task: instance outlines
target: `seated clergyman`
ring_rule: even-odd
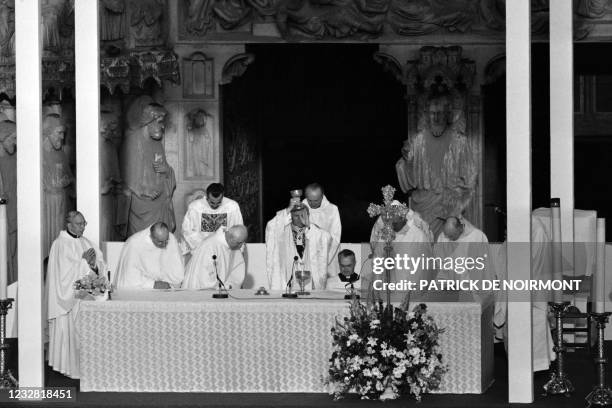
[[[70,211],[66,218],[66,229],[60,232],[51,247],[46,280],[47,310],[49,329],[49,364],[53,369],[73,378],[78,378],[80,372],[78,338],[76,330],[76,310],[77,301],[74,297],[74,283],[89,273],[106,273],[106,268],[101,251],[90,241],[82,235],[87,224],[82,214],[77,211]]]
[[[329,263],[333,261],[332,240],[330,233],[309,222],[309,209],[298,201],[292,200],[286,211],[279,211],[276,217],[269,222],[266,227],[266,270],[271,289],[280,290],[285,288],[295,270],[301,269],[311,271],[311,276],[310,289],[325,289],[328,276],[327,272]],[[291,217],[287,219],[286,213],[290,213]]]
[[[245,278],[245,264],[241,249],[248,236],[246,227],[242,225],[234,225],[228,229],[224,227],[219,228],[215,233],[207,238],[192,252],[192,256],[186,267],[185,278],[181,287],[189,289],[209,289],[217,287],[217,274],[226,289],[239,289]]]
[[[172,287],[180,287],[184,277],[184,269],[182,257],[176,238],[169,230],[167,225],[162,222],[157,222],[150,227],[135,234],[126,241],[120,255],[114,281],[116,288],[147,289],[168,289]]]
[[[348,249],[344,249],[339,252],[337,257],[338,261],[339,273],[334,276],[330,275],[327,281],[327,285],[326,289],[335,291],[340,290],[344,291],[349,289],[352,283],[355,290],[359,291],[360,285],[360,280],[359,271],[355,272],[356,262],[356,257],[354,252]]]
[[[240,208],[238,203],[224,195],[225,191],[223,185],[219,183],[213,183],[206,188],[206,197],[197,199],[190,203],[182,224],[183,243],[182,244],[185,253],[193,251],[201,244],[203,240],[212,235],[221,227],[229,228],[235,225],[243,225],[243,220]]]

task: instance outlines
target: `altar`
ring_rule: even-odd
[[[348,316],[348,301],[343,299],[343,293],[323,291],[297,299],[283,299],[277,291],[265,296],[255,296],[252,290],[232,290],[229,299],[212,299],[212,291],[122,291],[113,294],[111,302],[82,301],[77,321],[80,343],[81,376],[80,391],[125,392],[291,392],[321,393],[328,392],[323,382],[332,350],[331,328],[335,318]],[[449,367],[438,393],[483,393],[493,383],[493,298],[488,298],[480,302],[464,303],[431,302],[426,305],[440,328],[446,329],[440,336],[443,360]]]

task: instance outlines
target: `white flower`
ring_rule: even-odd
[[[406,343],[409,344],[413,342],[414,340],[414,335],[411,333],[407,333],[406,336]]]
[[[372,373],[370,369],[367,368],[362,371],[362,372],[365,377],[372,377]]]
[[[366,350],[367,354],[372,354],[374,353],[374,349],[373,348],[368,346]]]
[[[409,354],[413,356],[413,357],[417,357],[420,354],[421,350],[417,347],[413,347],[409,350]]]
[[[367,340],[367,344],[370,346],[376,346],[377,342],[378,339],[373,337],[368,337]]]
[[[384,350],[388,348],[386,347],[388,347],[386,342],[382,342],[381,345],[381,349]]]
[[[384,389],[382,382],[378,381],[377,381],[375,386],[376,390],[381,391]]]
[[[377,378],[382,378],[383,376],[378,367],[374,367],[372,370],[372,376],[376,377]]]
[[[349,336],[349,341],[353,341],[359,343],[361,342],[361,338],[356,334],[353,334]]]
[[[404,367],[402,365],[401,367],[397,367],[393,369],[393,376],[396,378],[401,378],[402,376],[405,372],[406,371]]]
[[[414,321],[411,325],[412,330],[413,329],[417,329],[418,328],[418,324],[415,322]]]
[[[404,352],[400,351],[399,351],[395,353],[395,355],[397,358],[402,359],[402,360],[406,358],[406,356]]]
[[[370,322],[370,328],[373,329],[379,326],[380,324],[380,320],[376,319],[375,319]]]

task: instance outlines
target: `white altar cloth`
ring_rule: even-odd
[[[331,329],[334,318],[348,315],[348,304],[338,292],[314,292],[315,299],[284,299],[274,292],[269,296],[254,296],[252,290],[234,290],[230,299],[211,299],[212,291],[123,291],[114,293],[112,302],[82,301],[77,324],[80,342],[81,374],[80,391],[164,392],[328,392],[322,381],[327,371],[328,360],[331,355]],[[493,380],[493,300],[488,298],[484,303],[428,303],[428,308],[440,327],[447,329],[440,337],[443,358],[450,368],[441,385],[440,393],[483,393]]]

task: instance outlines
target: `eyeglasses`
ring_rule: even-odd
[[[87,226],[87,222],[85,221],[81,222],[83,223],[79,223],[73,222],[72,224],[78,227],[83,227]]]

